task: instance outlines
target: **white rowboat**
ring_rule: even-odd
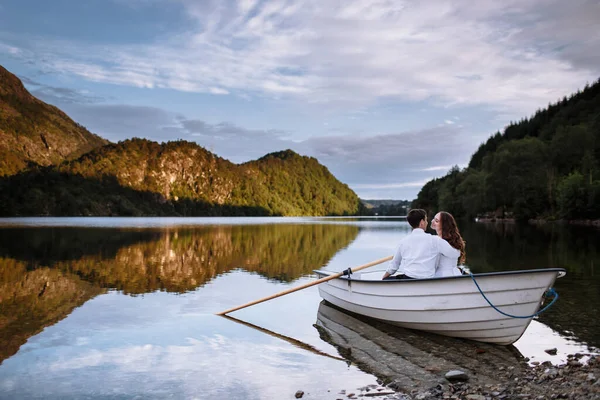
[[[514,318],[502,314],[489,305],[469,275],[424,279],[394,280],[381,280],[384,271],[360,272],[330,280],[319,285],[320,296],[330,303],[345,310],[377,319],[406,328],[431,332],[442,335],[504,345],[512,344],[519,339],[533,318]],[[492,304],[505,313],[517,316],[531,316],[539,310],[544,298],[544,294],[554,283],[557,278],[566,275],[566,270],[557,268],[473,274],[482,291]],[[328,271],[313,271],[322,278],[336,273]]]

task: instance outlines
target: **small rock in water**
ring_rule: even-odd
[[[458,370],[452,370],[445,374],[445,378],[450,381],[466,381],[469,379],[467,374],[465,372]]]
[[[372,392],[366,393],[365,392],[364,397],[369,397],[382,396],[393,395],[396,393],[393,391],[389,391],[389,390],[387,391]]]
[[[556,355],[557,353],[557,348],[552,348],[550,349],[546,349],[545,352],[550,355]]]
[[[295,394],[295,398],[302,398],[304,394],[305,393],[301,390],[298,390]]]

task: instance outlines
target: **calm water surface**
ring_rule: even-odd
[[[0,398],[74,398],[293,399],[296,390],[304,390],[306,398],[338,399],[340,390],[355,390],[384,378],[343,347],[375,346],[381,335],[369,337],[369,325],[353,322],[322,304],[316,286],[232,313],[240,322],[214,315],[218,312],[314,280],[313,269],[341,270],[392,254],[399,239],[410,232],[407,222],[398,219],[302,218],[46,218],[0,219]],[[572,352],[594,352],[600,345],[599,307],[600,301],[600,255],[596,247],[600,240],[599,230],[561,226],[526,226],[461,223],[461,229],[467,242],[469,267],[475,272],[552,267],[563,267],[569,272],[555,286],[561,297],[554,307],[532,323],[515,347],[497,349],[505,363],[516,362],[522,357],[559,362]],[[473,343],[398,330],[393,346],[418,346],[425,352],[442,342],[447,362],[460,364],[453,354]],[[549,357],[543,350],[558,346],[558,355]]]

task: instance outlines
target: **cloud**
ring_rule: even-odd
[[[447,165],[445,166],[437,166],[429,167],[421,169],[421,171],[447,171],[451,169],[452,167],[451,165]]]
[[[419,188],[423,186],[427,181],[426,179],[425,181],[411,182],[396,183],[380,184],[355,184],[352,186],[356,189],[388,189],[411,188]]]
[[[161,108],[120,104],[77,104],[64,102],[60,105],[72,118],[90,129],[95,133],[111,141],[118,141],[134,137],[142,137],[159,142],[163,142],[182,139],[193,141],[222,157],[236,163],[240,163],[262,157],[267,153],[293,147],[295,143],[286,139],[288,133],[282,130],[272,129],[250,129],[238,126],[229,122],[211,124],[199,119],[188,119],[184,116],[169,112]]]
[[[269,140],[280,138],[286,135],[286,132],[279,130],[271,129],[263,130],[243,128],[227,122],[222,122],[218,124],[209,124],[201,120],[192,120],[182,119],[180,122],[185,131],[189,133],[193,136],[203,136],[225,140],[236,139]]]
[[[210,124],[204,121],[195,119],[180,119],[181,128],[182,136],[194,141],[222,157],[226,158],[235,163],[241,163],[262,157],[267,153],[295,147],[295,143],[287,139],[288,133],[284,131],[275,129],[249,129],[227,122],[223,122],[216,124]]]
[[[93,104],[105,101],[105,98],[88,93],[89,92],[63,87],[57,87],[43,84],[24,76],[19,77],[24,84],[29,87],[31,94],[51,104]]]
[[[441,165],[455,165],[464,166],[468,161],[470,152],[475,145],[469,139],[463,128],[445,125],[440,127],[367,137],[356,137],[352,135],[312,138],[295,146],[304,154],[314,156],[322,163],[327,166],[334,175],[343,182],[348,184],[362,198],[382,198],[411,199],[415,197],[415,189],[425,184],[428,180],[440,175],[440,171],[450,169]]]
[[[238,92],[276,97],[284,96],[336,107],[358,106],[389,98],[411,101],[431,101],[444,105],[486,105],[522,115],[581,87],[599,75],[600,38],[592,34],[599,18],[598,4],[582,0],[571,2],[534,0],[526,2],[511,0],[503,2],[485,1],[478,2],[437,0],[428,2],[400,2],[388,0],[362,0],[343,2],[308,0],[278,1],[199,2],[181,0],[194,29],[146,44],[100,46],[87,43],[32,39],[28,44],[36,60],[61,73],[74,74],[95,81],[152,88],[161,87],[184,91],[225,94]]]
[[[185,134],[177,122],[174,114],[156,107],[134,106],[121,104],[109,105],[98,105],[65,104],[63,108],[71,117],[97,134],[111,141],[117,141],[133,137],[142,137],[161,142],[165,141],[181,139]]]
[[[18,56],[21,54],[21,50],[18,48],[14,46],[9,45],[2,43],[0,43],[0,53],[6,53],[13,56]]]

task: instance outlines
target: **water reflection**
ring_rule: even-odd
[[[65,317],[76,307],[108,289],[117,289],[129,294],[141,294],[160,290],[182,293],[196,289],[218,276],[236,269],[242,269],[278,281],[291,281],[309,273],[316,267],[324,265],[341,249],[347,246],[357,237],[357,226],[317,225],[258,225],[254,226],[231,226],[152,230],[89,229],[75,228],[13,228],[0,230],[0,362],[15,353],[27,338]]]
[[[362,386],[374,383],[374,378],[341,361],[310,352],[279,339],[207,313],[190,312],[190,307],[202,307],[202,291],[209,291],[212,298],[227,286],[228,277],[220,277],[202,290],[182,295],[160,292],[144,296],[127,296],[114,291],[92,299],[61,322],[49,327],[23,345],[17,356],[8,359],[0,368],[0,398],[15,399],[118,398],[163,399],[266,399],[291,398],[298,389],[313,394],[313,398],[324,398],[327,388],[334,387],[337,392],[348,383]],[[246,273],[234,272],[251,286],[256,284],[271,285],[264,280]]]
[[[139,294],[159,290],[182,292],[193,290],[220,274],[239,268],[281,281],[290,281],[308,273],[317,267],[324,265],[336,252],[347,246],[356,238],[359,228],[355,226],[339,225],[259,225],[255,226],[230,226],[151,230],[88,229],[70,228],[0,229],[0,255],[6,259],[22,261],[29,270],[47,266],[71,273],[99,286],[121,290],[130,294]]]
[[[547,342],[559,348],[559,354],[586,346],[559,347],[565,335],[597,347],[600,343],[598,326],[599,276],[594,270],[600,262],[596,243],[600,243],[600,232],[577,227],[460,224],[468,246],[468,264],[475,272],[562,266],[569,273],[556,283],[561,299],[535,323],[515,347],[505,348],[403,330],[322,310],[316,286],[237,312],[234,316],[254,326],[237,324],[212,314],[313,280],[312,270],[324,267],[335,272],[390,255],[408,228],[406,222],[390,219],[271,219],[241,219],[203,220],[199,226],[183,221],[137,219],[118,228],[119,219],[76,219],[76,227],[60,227],[66,220],[54,220],[45,228],[32,219],[27,226],[0,226],[0,397],[17,398],[107,397],[178,398],[285,398],[302,389],[318,398],[335,398],[341,389],[353,389],[375,382],[371,373],[383,379],[399,379],[407,387],[418,378],[426,382],[440,378],[433,365],[477,371],[479,379],[494,379],[494,368],[517,363],[525,356],[540,360]],[[319,332],[313,326],[317,308]],[[371,361],[390,370],[377,370]],[[485,357],[473,349],[486,348]],[[324,396],[326,388],[332,388],[331,397]]]
[[[72,312],[77,307],[101,293],[105,292],[105,289],[81,280],[75,275],[65,274],[58,270],[49,268],[39,268],[35,270],[28,270],[25,263],[14,259],[0,258],[0,362],[16,353],[21,345],[30,337],[40,332],[44,327],[54,324]]]

